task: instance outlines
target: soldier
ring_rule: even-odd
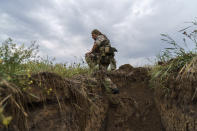
[[[85,57],[88,64],[90,68],[94,68],[97,64],[99,67],[99,69],[104,69],[106,70],[110,64],[111,70],[115,70],[116,68],[116,62],[114,58],[115,54],[114,52],[118,52],[117,51],[113,46],[112,48],[109,39],[98,30],[96,29],[95,28],[92,32],[92,37],[95,41],[92,50],[90,52],[86,53],[86,55]]]
[[[97,77],[98,79],[105,88],[105,90],[109,90],[110,89],[114,94],[119,93],[119,91],[115,84],[114,85],[110,78],[107,77],[106,72],[109,65],[111,66],[111,70],[115,70],[116,68],[116,62],[114,58],[114,52],[118,52],[117,51],[113,46],[112,48],[109,39],[103,34],[98,30],[96,29],[94,29],[91,34],[92,34],[92,37],[95,41],[93,47],[90,52],[86,53],[85,58],[90,68],[94,68],[93,69],[98,65],[100,74],[99,72]],[[104,73],[101,73],[102,72]]]

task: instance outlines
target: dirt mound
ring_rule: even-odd
[[[135,68],[133,67],[129,64],[125,64],[121,66],[120,66],[118,70],[120,71],[129,72],[130,72]]]
[[[134,131],[161,131],[162,127],[159,114],[154,103],[152,90],[148,87],[147,70],[143,68],[134,68],[131,66],[127,65],[122,67],[118,70],[108,74],[120,90],[120,94],[113,95],[108,93],[103,93],[99,85],[100,85],[94,77],[86,76],[76,76],[71,79],[63,78],[53,73],[45,72],[33,75],[31,79],[33,80],[32,88],[28,90],[26,95],[23,96],[27,101],[23,102],[24,110],[27,114],[24,118],[22,122],[21,121],[17,123],[18,117],[14,117],[9,128],[11,130],[26,130],[37,131],[48,130],[55,131],[53,130],[64,131],[62,130],[70,131],[74,130],[87,131],[109,131],[113,130]]]
[[[107,104],[105,106],[105,100],[93,93],[92,94],[90,89],[94,86],[94,81],[90,79],[89,81],[85,80],[69,79],[64,79],[60,77],[56,77],[56,74],[49,74],[43,73],[33,77],[37,78],[40,77],[42,83],[43,83],[44,87],[55,89],[55,92],[53,93],[56,98],[57,99],[52,99],[52,98],[49,94],[49,98],[52,100],[56,100],[56,102],[47,102],[47,106],[46,103],[42,108],[32,111],[31,116],[32,118],[30,126],[30,130],[45,130],[47,126],[48,131],[49,130],[71,130],[69,131],[76,130],[94,130],[98,129],[101,125],[105,115],[104,109]],[[35,115],[38,114],[40,115]]]
[[[136,82],[145,83],[149,81],[150,79],[150,75],[149,77],[148,70],[150,69],[140,67],[134,68],[130,65],[128,64],[124,64],[126,65],[123,65],[117,70],[113,72],[110,72],[109,75],[114,82],[116,83],[118,87],[127,87],[131,86],[131,84]],[[121,81],[123,82],[118,82]]]

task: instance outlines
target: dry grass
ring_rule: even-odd
[[[177,81],[179,78],[179,80],[183,79],[187,79],[191,81],[193,81],[197,79],[197,56],[196,56],[191,60],[192,61],[188,63],[183,66],[183,67],[179,72],[177,76]]]
[[[176,80],[180,80],[184,78],[186,78],[190,80],[194,80],[196,79],[196,75],[197,67],[196,69],[197,59],[197,39],[196,41],[197,35],[196,27],[197,25],[197,21],[194,21],[190,23],[193,25],[179,31],[183,36],[183,42],[182,44],[178,43],[172,38],[168,35],[164,34],[162,34],[162,39],[165,43],[169,44],[169,47],[164,49],[160,54],[158,57],[158,62],[151,70],[151,74],[152,78],[151,81],[159,82],[161,83],[165,83],[169,78],[173,78]],[[187,42],[190,44],[194,44],[195,48],[193,49],[188,49],[187,46]],[[183,46],[180,45],[185,45]]]

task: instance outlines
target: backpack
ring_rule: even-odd
[[[99,48],[100,48],[100,53],[101,51],[102,56],[110,55],[114,55],[114,52],[117,52],[117,49],[115,47],[111,47],[109,39],[104,35],[104,38],[105,36],[106,40],[104,40],[101,44]]]

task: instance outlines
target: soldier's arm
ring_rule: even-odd
[[[96,39],[92,49],[89,53],[91,53],[95,51],[101,44],[101,42],[105,40],[105,37],[103,35],[99,35],[101,36],[97,36],[99,37]]]
[[[102,35],[99,35],[95,41],[95,44],[98,46],[102,45],[101,44],[105,39],[106,38]]]
[[[98,46],[95,42],[92,49],[90,52],[91,53],[95,51]]]

